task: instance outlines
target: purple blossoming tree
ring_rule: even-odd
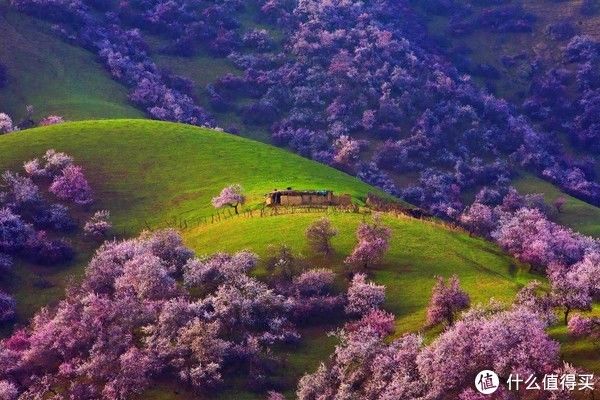
[[[430,326],[436,325],[442,322],[446,322],[448,326],[452,325],[454,321],[456,313],[461,310],[468,308],[470,304],[470,299],[467,293],[461,289],[458,277],[454,275],[445,282],[443,277],[438,277],[432,291],[432,296],[427,311],[427,325]]]
[[[359,274],[355,274],[348,289],[348,302],[345,309],[348,314],[359,315],[364,315],[372,310],[377,309],[384,303],[385,297],[385,287],[372,282],[368,282],[365,274],[357,273]]]
[[[50,191],[62,200],[71,201],[79,205],[85,206],[89,205],[93,202],[92,191],[90,186],[80,166],[71,165],[64,168],[61,174],[55,177],[50,187]]]

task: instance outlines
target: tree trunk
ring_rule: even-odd
[[[453,315],[452,311],[448,311],[446,318],[448,323],[448,325],[449,327],[453,325]]]

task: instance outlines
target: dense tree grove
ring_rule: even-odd
[[[476,201],[459,216],[459,221],[471,232],[494,239],[507,251],[522,261],[530,264],[539,270],[545,271],[548,266],[555,264],[570,266],[582,260],[586,255],[600,250],[600,243],[593,238],[582,235],[551,221],[547,216],[548,208],[539,197],[534,195],[520,196],[512,187],[508,190],[485,187],[476,195]]]
[[[536,304],[533,309],[559,307],[564,311],[564,324],[568,323],[571,310],[590,310],[594,300],[600,298],[600,242],[596,239],[584,236],[550,221],[546,215],[547,208],[537,200],[536,196],[521,196],[513,189],[504,192],[504,197],[500,192],[490,188],[484,188],[476,197],[476,202],[461,215],[459,219],[470,231],[493,239],[509,253],[522,261],[530,264],[533,268],[546,273],[551,283],[551,296],[542,300],[536,298],[533,291],[529,291],[528,300],[521,299],[526,303]]]
[[[537,314],[520,307],[504,311],[472,311],[442,334],[428,346],[424,346],[420,337],[413,334],[403,336],[388,343],[386,337],[393,329],[393,315],[387,324],[381,325],[382,317],[369,314],[358,322],[349,324],[337,334],[341,341],[328,363],[320,366],[317,371],[301,378],[296,396],[301,400],[350,398],[371,399],[429,399],[446,398],[477,399],[470,396],[475,375],[483,369],[492,369],[505,379],[512,373],[526,373],[543,374],[558,369],[558,344],[549,338],[544,330],[546,326]],[[562,399],[570,399],[570,395],[566,392]],[[500,393],[508,391],[501,387]]]
[[[327,3],[306,1],[298,4],[293,13],[295,21],[286,50],[293,55],[293,60],[272,68],[264,68],[267,56],[259,54],[253,64],[241,63],[247,74],[244,78],[264,91],[257,103],[261,109],[277,110],[270,112],[274,140],[312,158],[355,171],[360,178],[426,207],[442,216],[455,217],[463,208],[459,195],[464,189],[484,183],[505,182],[512,172],[507,160],[516,161],[564,187],[572,193],[589,201],[597,201],[600,189],[591,176],[576,176],[577,171],[562,157],[560,149],[548,144],[543,134],[535,130],[506,103],[478,89],[467,76],[460,75],[443,59],[430,52],[422,33],[411,14],[410,8],[405,2],[341,2]],[[501,20],[507,25],[500,30],[522,29],[527,26],[521,9],[508,8],[479,18],[474,24],[492,25]],[[401,190],[386,176],[386,172],[403,173],[421,170],[418,185]],[[357,163],[362,147],[352,136],[365,135],[378,144],[370,164]],[[403,14],[406,18],[391,17]]]
[[[35,159],[24,163],[25,175],[11,171],[6,171],[1,175],[0,184],[0,282],[12,272],[15,259],[28,261],[38,265],[55,266],[67,263],[73,259],[75,251],[70,242],[60,237],[77,229],[77,223],[70,214],[69,208],[64,204],[51,202],[51,197],[43,193],[46,188],[60,200],[77,205],[88,205],[92,202],[91,189],[80,167],[74,164],[72,157],[64,153],[48,150],[41,160]],[[14,301],[6,294],[2,292],[2,319],[6,320],[10,316],[14,316]]]
[[[331,313],[339,312],[344,298],[334,292],[332,271],[308,270],[300,275],[288,286],[275,289],[247,275],[257,265],[257,256],[251,253],[217,254],[204,258],[194,258],[175,231],[161,231],[122,242],[106,242],[98,251],[87,267],[85,277],[80,287],[71,289],[66,299],[53,308],[42,310],[33,320],[29,328],[18,331],[0,343],[0,381],[15,388],[22,398],[42,398],[51,394],[66,398],[86,398],[124,399],[141,392],[159,375],[170,376],[200,391],[212,390],[237,371],[246,374],[250,385],[258,389],[270,387],[269,372],[278,361],[269,349],[274,344],[294,343],[300,338],[292,320],[305,321],[320,312],[331,317]],[[2,298],[2,317],[10,316],[11,304]],[[176,278],[183,275],[183,286]]]
[[[558,66],[542,64],[535,74],[529,97],[525,100],[524,107],[529,115],[540,122],[546,129],[566,131],[569,135],[573,144],[596,155],[600,152],[598,141],[600,133],[598,129],[598,113],[600,89],[600,76],[597,71],[600,64],[600,43],[585,35],[572,35],[563,51],[563,65]],[[588,173],[584,167],[573,165],[584,174]]]
[[[16,0],[11,4],[20,10],[49,20],[55,23],[55,29],[67,40],[74,41],[86,48],[96,51],[98,55],[114,78],[131,88],[130,97],[132,102],[142,108],[153,118],[181,122],[198,125],[213,125],[213,120],[202,108],[195,104],[185,87],[177,84],[184,81],[159,70],[148,54],[146,44],[137,29],[126,29],[121,26],[121,20],[133,22],[137,20],[148,25],[169,15],[169,8],[176,10],[177,4],[148,4],[144,2],[122,3],[125,9],[115,9],[110,12],[99,13],[95,11],[107,11],[110,6],[109,2],[79,1],[57,3],[23,0]],[[187,22],[184,18],[180,22]]]

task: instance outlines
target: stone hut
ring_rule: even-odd
[[[277,189],[265,195],[265,204],[268,206],[350,206],[352,203],[351,196],[347,194],[337,196],[330,190],[294,190],[290,187],[285,190],[277,190]]]

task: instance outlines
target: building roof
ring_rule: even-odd
[[[331,190],[276,190],[266,194],[269,195],[275,194],[292,195],[320,195],[325,196],[329,193],[333,193],[332,192]]]

